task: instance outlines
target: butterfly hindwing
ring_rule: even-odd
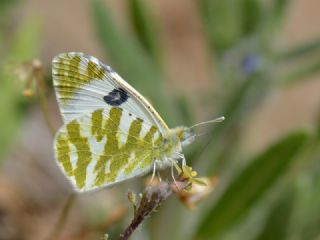
[[[162,135],[157,127],[146,122],[142,119],[127,111],[121,108],[115,107],[110,108],[100,108],[91,112],[85,113],[62,126],[57,133],[54,144],[55,155],[59,165],[78,191],[86,191],[95,189],[104,186],[109,186],[133,177],[147,173],[152,167],[155,159],[159,158],[159,152],[156,151],[162,143]]]

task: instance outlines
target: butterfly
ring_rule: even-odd
[[[108,187],[118,183],[147,173],[156,169],[160,170],[173,165],[180,159],[185,163],[185,159],[182,153],[182,146],[190,143],[196,138],[192,127],[178,127],[170,129],[155,109],[143,96],[124,80],[109,66],[104,64],[94,57],[78,52],[70,52],[57,55],[52,62],[52,75],[57,100],[64,124],[57,132],[54,141],[54,152],[56,160],[62,171],[71,182],[77,192],[89,191],[103,187]],[[221,118],[213,121],[221,121]]]

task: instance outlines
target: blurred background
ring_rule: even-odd
[[[320,239],[320,44],[320,2],[316,0],[151,0],[92,0],[88,1],[70,0],[0,0],[0,236],[0,240],[75,239],[103,239],[106,232],[111,239],[116,239],[133,217],[133,209],[127,198],[127,191],[143,192],[145,178],[136,179],[110,189],[74,196],[70,185],[55,164],[52,148],[53,134],[62,124],[52,86],[51,73],[51,59],[60,52],[78,51],[92,55],[109,64],[153,104],[170,126],[187,125],[225,115],[226,121],[204,129],[206,133],[185,151],[187,161],[200,175],[208,178],[208,186],[184,196],[172,196],[133,234],[132,239],[217,239],[221,240],[246,239],[258,240],[275,239]]]

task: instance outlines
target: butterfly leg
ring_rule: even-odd
[[[174,181],[175,184],[176,182],[176,180],[174,176],[174,163],[172,160],[171,169],[171,176]]]
[[[161,164],[161,161],[157,160],[155,160],[153,164],[153,171],[151,179],[149,183],[149,185],[151,185],[153,181],[156,174],[157,173],[160,183],[162,181],[159,171],[157,171],[157,165]]]
[[[158,178],[161,183],[162,181],[162,179],[159,171],[157,171]]]
[[[153,169],[152,176],[150,180],[149,185],[151,185],[155,176],[156,170],[156,164],[157,164],[155,160],[153,164]]]
[[[181,153],[182,166],[186,166],[186,160],[184,155],[182,154]]]
[[[160,160],[156,160],[155,163],[156,165],[161,166],[162,162]],[[159,181],[162,182],[162,179],[159,171],[156,171],[158,176]]]
[[[181,191],[181,190],[175,178],[174,173],[174,167],[176,163],[175,164],[175,160],[171,160],[171,176],[173,180],[174,184],[179,191]]]
[[[171,160],[171,175],[175,185],[180,192],[182,190],[179,186],[174,176],[174,168],[173,170],[174,166],[178,172],[181,171],[183,171],[183,166],[186,166],[186,160],[183,154],[179,154],[179,156],[181,160],[182,169],[181,170],[177,164],[178,163],[174,161],[176,160]]]

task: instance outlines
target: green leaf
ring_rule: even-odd
[[[159,31],[158,27],[154,18],[147,6],[144,0],[130,0],[129,3],[130,3],[131,17],[132,23],[139,39],[141,43],[147,51],[152,58],[159,64],[161,59],[160,49],[161,49],[159,41],[159,34],[158,36]]]
[[[319,61],[317,62],[316,62],[307,66],[304,66],[294,70],[292,72],[281,78],[280,79],[280,83],[285,85],[289,86],[292,84],[293,84],[304,81],[308,77],[312,75],[316,74],[320,72],[320,61]]]
[[[19,85],[19,81],[17,81],[16,77],[2,68],[0,71],[0,112],[0,127],[2,125],[0,137],[0,155],[4,154],[9,146],[11,141],[19,129],[22,111],[21,110],[21,106],[23,102],[22,92],[23,84]],[[19,64],[23,61],[32,59],[38,55],[39,37],[40,27],[38,21],[34,19],[29,19],[21,26],[11,45],[6,47],[9,49],[10,55],[6,56],[4,60],[5,64]]]
[[[320,39],[315,39],[309,42],[305,43],[304,43],[300,45],[279,53],[274,57],[276,61],[283,61],[296,60],[306,56],[306,55],[313,54],[318,51],[320,50]]]
[[[315,122],[317,131],[317,138],[320,143],[320,107],[318,104],[316,116],[315,118]]]
[[[221,142],[226,140],[222,139],[231,133],[227,131],[233,130],[236,126],[238,124],[248,117],[248,112],[253,109],[263,96],[261,89],[266,92],[266,87],[261,85],[265,83],[259,73],[255,74],[241,82],[241,85],[231,93],[229,93],[228,99],[226,99],[224,104],[220,106],[221,110],[219,110],[221,116],[225,116],[225,119],[222,123],[214,124],[209,134],[199,143],[195,143],[197,146],[192,154],[192,158],[197,160],[195,168],[199,171],[208,174],[212,174],[219,162],[219,155],[225,154],[225,148],[228,148],[227,155],[232,154],[232,147],[228,144],[221,148]],[[236,144],[235,137],[230,140]],[[210,157],[213,161],[207,161]]]
[[[1,0],[0,3],[0,25],[5,22],[8,22],[6,21],[8,16],[8,15],[10,8],[11,8],[19,1],[15,0]]]
[[[165,89],[163,85],[162,77],[161,73],[152,60],[146,53],[138,41],[118,31],[118,27],[114,25],[114,22],[106,8],[100,0],[92,0],[92,11],[98,35],[107,54],[111,59],[119,73],[141,93],[151,99],[151,101],[162,116],[172,124],[177,124],[180,118],[175,103]]]
[[[293,189],[290,188],[280,195],[282,195],[280,200],[276,202],[268,217],[262,230],[255,240],[286,240],[288,233],[288,229],[290,222],[291,217],[294,204],[295,195]]]
[[[184,124],[188,126],[194,124],[193,111],[192,113],[191,104],[189,100],[186,96],[177,96],[175,97],[175,101],[177,104],[178,108],[181,115],[184,120]]]
[[[242,0],[242,5],[241,3],[242,10],[243,28],[243,32],[245,35],[249,35],[255,32],[258,28],[260,24],[262,16],[262,2],[258,0]]]
[[[298,155],[309,138],[309,134],[301,131],[290,134],[269,148],[251,161],[230,183],[215,204],[207,212],[201,222],[197,235],[200,239],[213,239],[233,224],[248,212],[248,211],[284,174],[290,170],[290,167],[297,155]]]
[[[292,1],[290,0],[273,0],[273,9],[272,14],[273,12],[273,18],[276,20],[274,21],[280,23],[283,18],[287,8],[288,8],[289,4]]]
[[[203,18],[209,40],[214,50],[220,53],[226,50],[234,45],[239,41],[242,36],[242,21],[241,6],[240,1],[236,0],[201,0],[200,3],[201,14]]]
[[[320,204],[319,206],[320,198],[320,166],[319,162],[320,150],[320,141],[319,136],[316,136],[315,141],[311,146],[309,150],[308,155],[301,160],[309,160],[307,161],[303,161],[304,165],[299,168],[299,176],[295,178],[294,184],[295,184],[296,195],[295,204],[292,216],[289,232],[289,239],[294,239],[313,240],[317,239],[320,235]]]

